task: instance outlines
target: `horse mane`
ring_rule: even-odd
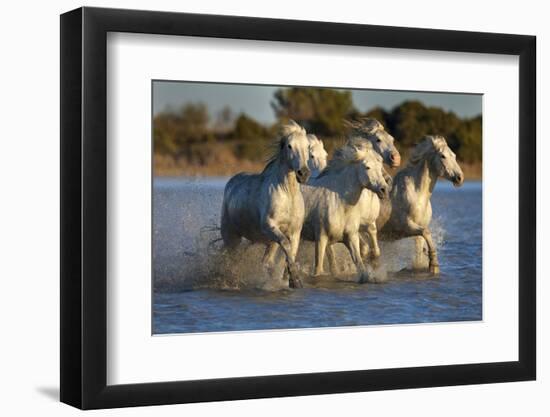
[[[355,120],[343,120],[344,126],[351,130],[351,134],[360,134],[373,134],[381,130],[385,130],[383,125],[376,119],[371,117],[360,117]]]
[[[382,158],[378,153],[374,151],[373,145],[368,141],[356,136],[352,136],[347,140],[345,144],[336,150],[332,158],[328,163],[326,167],[317,178],[319,178],[333,172],[338,171],[358,161],[365,159],[370,153],[378,160],[382,163]]]
[[[324,143],[314,134],[307,134],[307,137],[309,145],[309,149],[312,150],[316,150],[321,149],[325,151]]]
[[[443,148],[448,146],[446,141],[444,137],[439,135],[426,135],[420,143],[416,145],[412,152],[407,165],[414,166],[423,161],[426,160],[434,153],[442,150]]]
[[[291,136],[295,134],[306,134],[306,130],[293,120],[291,119],[289,122],[281,126],[279,130],[279,134],[277,139],[273,141],[270,147],[271,149],[271,153],[266,161],[266,165],[262,173],[266,172],[276,162],[280,160],[282,153],[283,149],[287,139]]]
[[[310,143],[313,142],[318,142],[322,143],[320,139],[314,134],[310,134],[312,133],[308,134],[307,133],[307,138]]]

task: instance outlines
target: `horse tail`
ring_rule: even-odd
[[[228,211],[227,205],[227,201],[229,197],[227,191],[227,186],[226,188],[226,193],[224,193],[224,199],[222,204],[221,221],[220,231],[221,233],[221,240],[223,240],[224,246],[229,248],[233,248],[237,246],[240,242],[241,238],[232,226],[230,217]]]

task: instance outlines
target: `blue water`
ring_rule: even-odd
[[[319,283],[308,281],[304,290],[285,290],[282,278],[266,276],[260,264],[263,248],[258,245],[242,245],[241,251],[230,258],[220,255],[217,229],[225,179],[163,179],[155,179],[153,217],[153,268],[154,272],[153,329],[154,334],[247,330],[325,327],[482,320],[482,188],[480,182],[468,182],[458,189],[443,181],[439,182],[432,198],[433,211],[432,232],[438,245],[441,273],[439,277],[399,271],[411,265],[414,244],[410,238],[396,243],[382,242],[382,261],[377,273],[384,276],[386,283],[361,285],[346,280],[355,273],[350,265],[342,277],[327,277]],[[309,270],[313,257],[311,244],[303,244],[298,258],[305,272]],[[344,249],[337,248],[342,264],[351,265],[350,260]]]

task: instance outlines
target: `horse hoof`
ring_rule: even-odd
[[[364,285],[362,284],[367,284],[368,282],[372,282],[372,277],[367,274],[363,273],[364,274],[360,274],[358,278],[358,283]]]
[[[440,269],[439,265],[430,265],[429,272],[433,275],[439,275],[440,273]]]
[[[298,289],[299,289],[303,288],[303,284],[301,279],[297,277],[290,277],[289,280],[289,288]]]
[[[359,273],[358,282],[359,284],[363,284],[375,282],[375,278],[373,269],[372,268],[368,268],[368,269],[360,274]]]

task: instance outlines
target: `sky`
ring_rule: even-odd
[[[234,114],[243,112],[262,123],[273,123],[276,119],[270,103],[274,93],[281,86],[272,86],[172,81],[153,81],[153,113],[157,114],[168,109],[177,110],[187,103],[194,103],[201,102],[207,105],[212,119],[226,106],[230,107]],[[482,94],[471,94],[420,92],[384,90],[357,90],[352,90],[352,95],[355,107],[361,112],[365,112],[377,106],[389,110],[406,100],[418,100],[429,106],[435,106],[440,107],[447,111],[453,111],[460,117],[472,117],[481,114],[482,108]]]

